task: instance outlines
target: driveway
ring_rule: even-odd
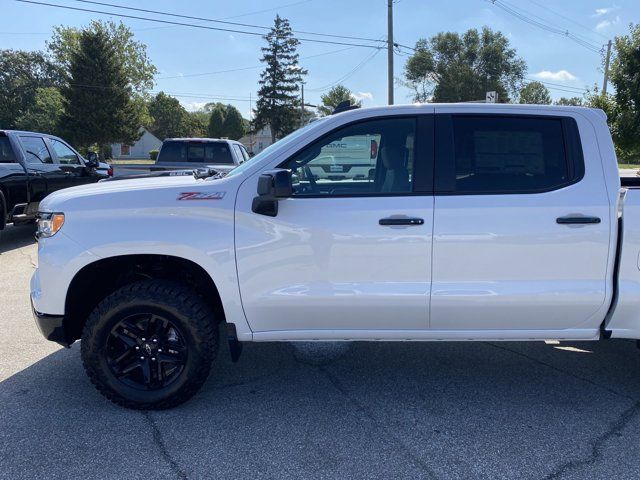
[[[350,478],[486,478],[490,479],[597,478],[640,478],[640,353],[632,341],[612,341],[596,343],[377,343],[327,344],[247,344],[239,364],[232,364],[224,347],[203,390],[188,403],[167,412],[135,412],[116,407],[97,394],[82,371],[78,345],[66,350],[41,339],[29,312],[28,281],[36,260],[32,226],[5,230],[0,245],[0,478],[129,478],[133,479],[228,478]]]

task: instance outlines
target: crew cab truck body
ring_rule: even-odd
[[[114,402],[136,408],[167,408],[188,399],[205,380],[218,342],[218,323],[223,323],[235,359],[243,341],[392,340],[597,340],[610,337],[640,339],[640,190],[621,186],[614,149],[603,112],[579,107],[458,104],[434,104],[351,110],[313,123],[297,131],[224,176],[201,179],[178,177],[126,180],[70,189],[50,196],[41,205],[39,264],[31,282],[31,297],[37,322],[46,337],[67,346],[81,337],[84,366],[97,388]],[[329,144],[365,136],[374,136],[378,144],[374,172],[366,179],[336,180],[305,175]]]
[[[87,160],[60,138],[40,133],[20,131],[0,130],[0,231],[8,222],[19,223],[32,221],[37,213],[39,202],[49,194],[60,189],[95,182],[108,177],[109,164],[100,163],[95,159],[91,161]]]
[[[155,163],[151,164],[132,164],[114,165],[114,173],[116,177],[127,175],[145,174],[177,170],[191,170],[205,168],[210,168],[226,172],[249,159],[249,154],[241,143],[233,140],[205,138],[169,138],[164,140]]]

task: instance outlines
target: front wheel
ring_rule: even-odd
[[[84,367],[91,381],[104,396],[115,403],[129,408],[142,409],[164,409],[173,407],[191,398],[200,388],[209,374],[211,363],[217,353],[218,339],[217,322],[211,309],[201,297],[183,285],[162,280],[148,280],[125,286],[105,298],[91,314],[83,330],[81,351]]]

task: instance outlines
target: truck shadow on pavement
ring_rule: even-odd
[[[78,346],[57,351],[0,383],[0,478],[149,478],[149,471],[156,478],[474,478],[635,478],[640,468],[638,428],[640,424],[640,354],[632,341],[610,341],[594,343],[445,343],[247,344],[239,363],[231,364],[226,347],[222,348],[209,380],[199,394],[187,403],[170,411],[138,412],[115,407],[97,393],[83,374]]]
[[[0,232],[0,254],[4,253],[36,243],[35,236],[36,227],[32,223],[27,225],[16,226],[10,225],[6,226],[4,230]]]

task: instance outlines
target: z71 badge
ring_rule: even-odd
[[[177,199],[178,200],[220,200],[224,197],[226,192],[213,192],[209,193],[205,192],[181,192]]]

